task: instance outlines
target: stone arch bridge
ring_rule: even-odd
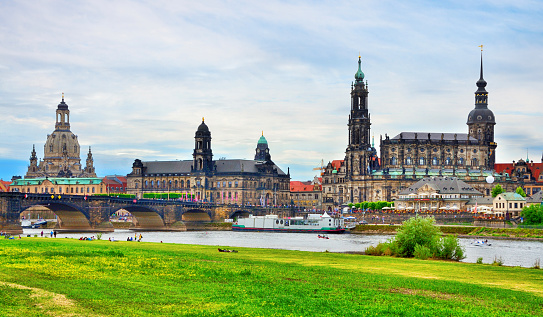
[[[22,229],[19,218],[23,211],[33,206],[42,206],[54,212],[57,216],[58,220],[56,229],[68,231],[114,231],[113,227],[109,220],[110,215],[121,209],[128,211],[134,216],[135,222],[130,229],[143,230],[184,230],[186,223],[221,221],[226,218],[233,218],[241,215],[245,216],[249,214],[257,215],[276,214],[287,216],[294,216],[294,211],[289,208],[276,208],[256,206],[242,206],[224,205],[196,202],[187,202],[176,200],[158,200],[123,198],[100,196],[65,195],[57,194],[29,194],[13,192],[1,192],[0,197],[0,230],[12,234],[22,234]]]

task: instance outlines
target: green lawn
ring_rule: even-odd
[[[216,247],[206,246],[127,242],[83,241],[68,239],[24,238],[20,240],[0,240],[0,316],[7,316],[463,316],[543,316],[543,270],[475,264],[342,254],[260,249],[236,248],[237,253],[219,253]]]

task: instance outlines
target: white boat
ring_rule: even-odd
[[[233,223],[232,230],[237,231],[259,231],[282,232],[311,233],[344,233],[345,229],[344,220],[339,218],[333,218],[325,212],[324,214],[309,214],[307,218],[297,217],[282,218],[276,215],[256,216],[251,215],[247,218],[238,218],[236,222]]]
[[[478,240],[474,241],[470,244],[477,246],[491,246],[492,244],[488,242],[488,240]]]

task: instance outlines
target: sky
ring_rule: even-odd
[[[543,58],[543,2],[523,0],[513,1],[251,1],[50,1],[0,0],[0,178],[7,180],[26,173],[33,144],[39,158],[43,158],[43,147],[55,124],[55,111],[63,92],[70,111],[71,131],[78,136],[83,164],[91,145],[97,175],[130,174],[134,158],[146,161],[192,159],[195,132],[203,117],[211,132],[214,158],[253,159],[258,139],[263,133],[269,144],[272,160],[284,171],[290,170],[292,180],[309,181],[320,172],[312,169],[335,159],[343,159],[348,141],[348,119],[350,111],[350,87],[357,69],[359,54],[369,88],[369,108],[376,148],[382,135],[394,136],[404,131],[467,133],[467,116],[473,108],[481,55],[479,45],[483,44],[484,78],[488,83],[489,106],[496,118],[495,134],[497,162],[504,163],[522,158],[540,162],[543,154]]]

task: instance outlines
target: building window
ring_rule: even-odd
[[[235,181],[234,186],[235,187],[237,188],[238,186],[238,181]]]
[[[432,165],[433,165],[437,166],[439,162],[437,157],[433,157],[432,160]]]
[[[425,158],[424,157],[420,157],[419,160],[419,165],[425,165]]]
[[[462,158],[459,158],[458,164],[461,166],[465,165],[464,164],[464,158],[460,157]]]
[[[397,165],[397,159],[394,155],[391,159],[391,165]]]
[[[186,187],[189,187],[190,189],[190,180],[187,180],[186,183]]]
[[[228,182],[228,187],[231,188],[232,186],[232,182]]]
[[[79,191],[79,188],[76,187],[76,193],[80,192]]]
[[[449,157],[447,157],[445,163],[445,165],[451,165],[451,158]]]
[[[62,187],[59,187],[59,192],[61,195],[62,191]]]
[[[411,157],[407,157],[406,161],[406,165],[412,165],[412,161]]]
[[[472,161],[472,166],[478,166],[478,162],[477,158],[473,158]]]

